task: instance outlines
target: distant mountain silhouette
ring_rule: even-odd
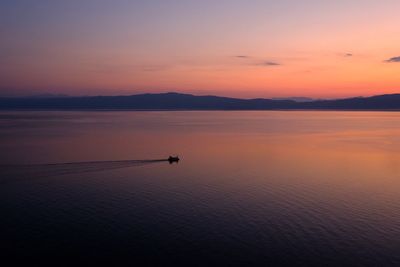
[[[189,94],[171,93],[162,93],[160,94],[142,94],[127,96],[96,96],[74,97],[24,97],[18,98],[0,97],[0,109],[5,110],[17,109],[50,110],[116,110],[130,109],[133,110],[273,110],[286,109],[290,110],[297,109],[320,110],[400,110],[400,94],[383,95],[368,97],[361,97],[332,100],[320,100],[301,102],[290,100],[262,99],[264,98],[252,99],[243,99],[214,96],[197,96]]]
[[[283,97],[279,98],[280,97],[276,98],[272,98],[272,100],[292,100],[296,102],[309,102],[317,100],[317,99],[310,98],[306,97]]]

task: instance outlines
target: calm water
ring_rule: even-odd
[[[88,262],[98,259],[112,258],[139,265],[170,264],[184,264],[188,266],[232,265],[353,266],[400,266],[400,112],[268,112],[0,112],[0,195],[2,252],[27,259],[42,260],[51,257],[76,258]],[[177,164],[154,160],[165,158],[178,153],[182,160]],[[76,163],[76,162],[106,161],[101,163]],[[73,162],[62,165],[47,164]]]

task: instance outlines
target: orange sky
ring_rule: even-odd
[[[1,40],[0,53],[2,60],[0,68],[0,95],[20,95],[50,93],[76,95],[107,95],[173,91],[201,94],[212,94],[241,97],[277,97],[284,96],[341,97],[390,93],[400,93],[400,57],[400,18],[400,0],[352,0],[324,1],[310,0],[290,1],[246,0],[196,1],[162,0],[140,1],[71,1],[67,2],[42,0],[22,4],[12,0],[0,3]]]

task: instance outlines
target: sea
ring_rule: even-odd
[[[110,261],[120,266],[400,266],[400,112],[334,111],[1,111],[0,116],[0,218],[1,251],[3,256],[16,260],[26,260],[34,267],[53,259],[55,264],[71,259],[78,265]],[[167,162],[168,156],[179,156],[179,162]]]

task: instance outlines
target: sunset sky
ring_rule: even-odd
[[[274,97],[303,96],[328,98],[391,93],[400,93],[400,0],[223,0],[144,0],[140,1],[116,0],[112,1],[98,0],[1,0],[0,5],[0,96],[41,94],[46,93],[76,95],[113,95],[172,91],[199,94],[210,94],[240,97]]]

